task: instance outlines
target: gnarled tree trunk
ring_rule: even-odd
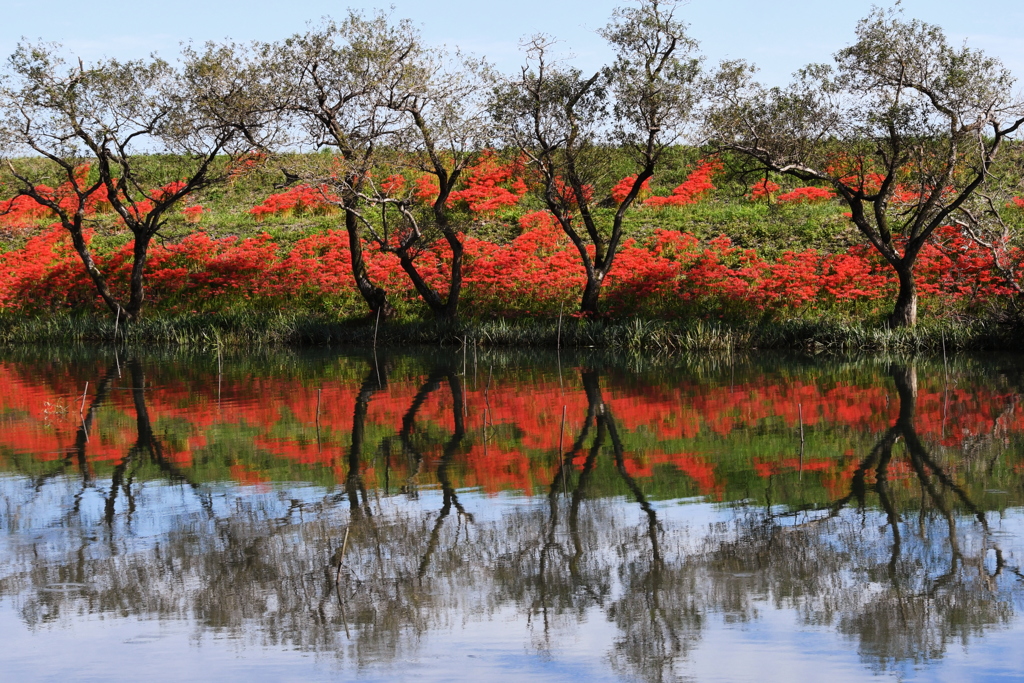
[[[917,320],[917,308],[918,298],[916,286],[913,261],[905,262],[893,265],[899,279],[899,292],[893,310],[888,319],[889,326],[893,328],[914,327]]]
[[[587,281],[581,299],[580,312],[589,318],[596,318],[599,314],[599,304],[601,291],[604,279],[603,273],[599,272],[588,273]]]
[[[361,226],[355,213],[351,211],[346,211],[345,224],[349,240],[352,273],[358,290],[369,306],[374,317],[379,316],[386,319],[394,315],[395,311],[387,299],[387,294],[385,290],[375,285],[371,280],[367,271],[362,244],[362,231]]]
[[[128,305],[124,310],[124,315],[129,319],[135,319],[141,315],[145,294],[145,267],[148,256],[148,250],[152,237],[151,235],[136,233],[133,248],[133,263],[130,278],[130,293]]]

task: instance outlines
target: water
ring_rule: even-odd
[[[331,352],[219,356],[60,350],[9,352],[0,365],[0,668],[12,680],[568,680],[992,680],[1021,678],[1024,580],[1024,409],[1020,404],[1024,361],[1011,357],[958,359],[948,367],[922,359],[817,359],[763,356],[636,361],[610,357],[461,351],[366,355]]]

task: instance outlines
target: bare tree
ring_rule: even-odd
[[[388,96],[407,76],[411,56],[422,51],[419,36],[406,20],[395,25],[381,12],[368,19],[353,11],[342,22],[328,20],[304,33],[295,35],[280,43],[265,46],[266,68],[278,81],[278,96],[283,108],[291,114],[294,128],[302,134],[301,143],[314,149],[327,148],[335,153],[324,158],[309,154],[293,172],[297,178],[324,189],[324,199],[338,205],[343,211],[356,286],[374,314],[391,315],[394,311],[385,290],[372,281],[367,270],[363,248],[366,224],[361,209],[367,196],[373,194],[369,184],[379,150],[402,125],[403,113],[383,106]]]
[[[611,269],[621,241],[624,217],[670,146],[680,141],[698,96],[699,60],[693,56],[697,44],[685,34],[686,26],[674,15],[678,5],[671,0],[644,0],[635,7],[617,9],[602,34],[617,51],[614,63],[590,77],[550,59],[554,41],[548,36],[539,35],[526,42],[527,64],[518,76],[496,86],[491,111],[507,143],[527,156],[539,178],[544,202],[579,253],[587,278],[579,310],[589,316],[598,316],[601,287]],[[629,152],[637,172],[628,194],[617,203],[609,221],[597,208],[596,189],[606,190],[619,179],[608,178],[608,156],[616,145]]]
[[[5,179],[18,192],[52,211],[69,235],[96,290],[112,313],[127,320],[141,316],[145,294],[145,269],[150,243],[163,227],[171,210],[187,197],[225,177],[226,165],[217,158],[249,149],[252,143],[238,134],[238,129],[212,112],[208,105],[218,99],[224,108],[231,100],[215,90],[219,80],[200,77],[212,67],[211,54],[189,54],[181,71],[158,58],[134,61],[105,60],[87,66],[80,60],[68,65],[56,44],[21,44],[10,58],[0,86],[0,136]],[[127,300],[118,294],[90,248],[85,230],[96,226],[86,208],[97,200],[107,201],[119,219],[133,234],[133,258]],[[46,187],[45,183],[60,187],[62,197]]]
[[[465,58],[451,60],[442,51],[418,49],[410,52],[401,80],[389,82],[380,105],[402,117],[390,142],[394,170],[409,169],[435,177],[438,192],[427,211],[422,211],[412,192],[400,192],[370,180],[362,196],[366,204],[376,209],[377,219],[372,221],[362,213],[357,213],[367,232],[380,249],[395,254],[420,296],[438,319],[449,320],[457,318],[463,275],[464,244],[459,224],[454,220],[448,203],[467,167],[479,161],[487,146],[489,127],[482,97],[488,66]],[[429,283],[416,264],[416,257],[424,247],[434,244],[442,238],[452,252],[447,293],[442,293]]]
[[[913,267],[920,252],[938,227],[950,223],[958,209],[983,185],[1005,140],[1024,124],[1024,106],[1011,93],[1012,77],[999,61],[967,47],[950,47],[941,28],[915,20],[905,21],[898,6],[889,10],[877,8],[856,26],[857,42],[834,55],[835,65],[808,65],[787,88],[768,88],[752,80],[753,67],[741,62],[724,62],[713,80],[714,101],[708,116],[709,134],[719,148],[740,152],[751,171],[784,173],[804,181],[830,184],[850,209],[852,222],[896,272],[900,290],[888,323],[895,328],[916,324],[918,299]]]

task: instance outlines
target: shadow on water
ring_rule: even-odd
[[[332,654],[354,673],[427,656],[436,639],[473,623],[504,647],[520,648],[523,637],[549,660],[592,632],[596,619],[612,630],[603,657],[616,676],[662,682],[690,675],[710,633],[729,624],[755,624],[768,609],[793,612],[793,631],[824,627],[853,643],[865,666],[878,672],[941,662],[952,646],[983,643],[985,634],[1019,622],[1021,536],[1002,527],[1017,512],[1022,463],[1015,366],[1006,360],[995,371],[969,360],[938,385],[934,364],[927,365],[925,391],[914,361],[860,361],[823,366],[776,359],[706,359],[633,369],[594,355],[543,359],[462,349],[454,353],[289,356],[192,362],[138,355],[104,365],[102,355],[71,363],[6,362],[12,388],[4,424],[68,440],[53,459],[11,443],[0,444],[4,529],[0,592],[32,631],[90,614],[180,621],[254,645]],[[71,393],[51,390],[59,385],[81,386],[87,373],[100,378],[63,423],[16,401],[23,394],[69,406]],[[982,409],[988,430],[965,430],[979,386],[992,389]],[[873,401],[870,410],[830,417],[843,396]],[[798,399],[800,433],[808,429],[806,452],[780,399]],[[528,490],[488,489],[495,482],[533,482]],[[695,427],[678,416],[696,405],[702,422]],[[798,453],[794,467],[779,445]]]

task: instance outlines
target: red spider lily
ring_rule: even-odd
[[[670,206],[682,206],[696,203],[702,196],[715,188],[712,178],[715,173],[721,170],[722,166],[721,162],[714,160],[701,162],[696,169],[689,174],[685,182],[675,188],[670,196],[666,197],[652,196],[643,203],[647,206],[657,207]]]
[[[832,191],[827,189],[814,187],[801,187],[780,195],[775,199],[779,204],[794,203],[814,203],[826,201],[833,199],[835,195]]]

